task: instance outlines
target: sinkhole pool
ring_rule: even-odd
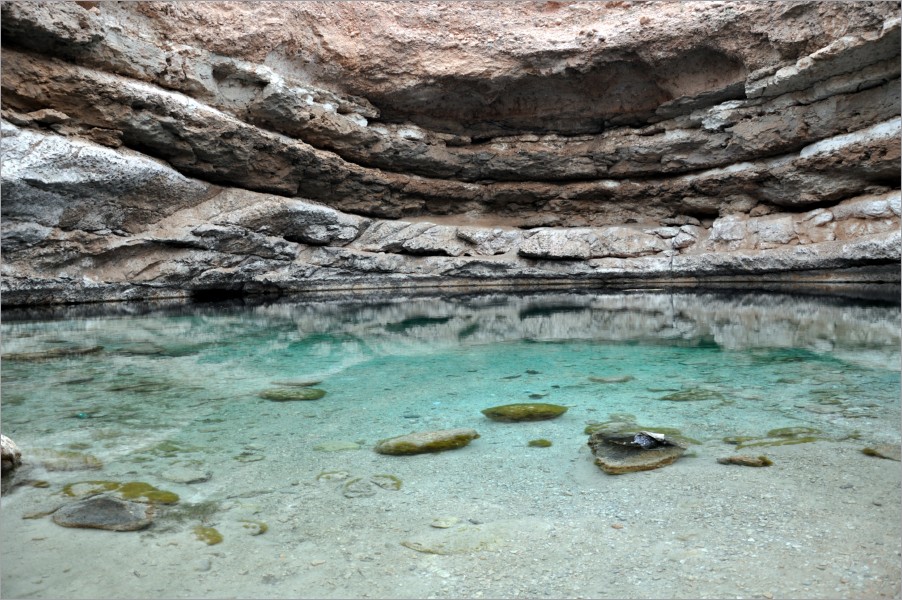
[[[22,449],[24,465],[4,482],[2,506],[2,588],[6,597],[720,597],[764,593],[813,597],[891,596],[899,592],[899,464],[890,449],[900,445],[900,306],[775,294],[617,292],[501,295],[149,307],[49,319],[4,319],[2,326],[2,429]],[[595,467],[587,442],[590,428],[665,429],[689,444],[675,464],[651,471],[612,476]],[[151,526],[128,532],[62,527],[52,520],[61,508],[100,492],[148,504]],[[377,441],[410,432],[474,428],[480,437],[459,450],[412,456],[386,456],[372,451]],[[498,405],[539,402],[567,406],[566,413],[552,420],[512,423],[489,420],[480,411]],[[718,463],[716,459],[738,454],[768,457],[773,466],[759,469]],[[266,396],[309,389],[326,392],[316,401],[272,401]]]

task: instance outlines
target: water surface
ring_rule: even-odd
[[[3,589],[11,597],[314,597],[510,595],[515,588],[533,596],[649,596],[642,563],[627,563],[616,584],[587,574],[555,578],[552,573],[570,568],[571,536],[600,519],[615,525],[630,522],[645,544],[670,526],[664,516],[693,512],[711,496],[690,484],[719,485],[721,499],[769,487],[771,500],[754,497],[760,516],[776,497],[848,516],[879,538],[889,561],[899,544],[883,538],[898,529],[899,498],[853,500],[879,506],[879,514],[843,506],[843,490],[865,490],[866,482],[847,482],[850,469],[890,469],[899,463],[863,455],[862,447],[900,443],[899,306],[763,294],[563,294],[503,295],[187,307],[49,320],[8,320],[3,323],[2,430],[22,447],[27,464],[6,486],[3,511]],[[48,518],[22,518],[71,500],[65,486],[90,481],[140,481],[179,495],[178,504],[156,506],[154,526],[142,532],[122,533],[61,528]],[[615,421],[676,429],[693,443],[687,456],[659,471],[611,477],[594,467],[586,445],[586,425]],[[658,577],[659,594],[684,597],[755,592],[849,595],[898,586],[897,567],[837,591],[813,562],[810,575],[782,579],[786,588],[762,589],[773,573],[740,574],[698,586],[669,571]],[[481,437],[462,450],[418,457],[385,457],[371,451],[376,441],[406,432],[473,427]],[[568,406],[566,415],[551,421],[511,424],[488,421],[481,409],[515,402],[547,402]],[[816,538],[803,514],[773,515],[772,522],[785,518],[780,554]],[[714,459],[736,453],[735,438],[745,438],[750,453],[772,456],[776,466],[761,470],[719,465]],[[264,390],[292,390],[311,382],[327,394],[317,401],[275,402],[259,397]],[[724,522],[682,535],[717,550],[737,525]],[[521,545],[547,549],[540,555],[517,555],[508,577],[495,564]],[[835,483],[839,496],[798,488],[800,475]],[[551,571],[528,586],[524,560],[541,560]],[[196,535],[196,527],[214,527],[224,539],[210,547]],[[639,490],[652,484],[662,486],[657,505]],[[785,558],[765,546],[754,551],[778,564]],[[550,449],[526,446],[537,437],[552,440]],[[775,531],[756,520],[748,531]],[[435,519],[451,519],[452,527],[431,527]],[[772,432],[788,428],[800,433],[781,437]],[[870,548],[856,550],[867,564]]]

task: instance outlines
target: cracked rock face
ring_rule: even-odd
[[[2,6],[2,291],[6,305],[212,294],[410,286],[727,281],[900,281],[900,23],[898,5],[890,2],[546,2],[355,2],[181,3],[13,2]]]

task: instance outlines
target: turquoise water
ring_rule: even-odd
[[[587,424],[626,420],[643,427],[673,427],[695,442],[692,457],[734,452],[724,438],[737,435],[769,444],[783,440],[767,433],[779,428],[803,428],[815,438],[797,446],[898,444],[900,437],[899,307],[769,295],[557,294],[526,296],[478,296],[444,300],[410,298],[359,303],[316,302],[151,310],[141,315],[88,316],[63,320],[3,322],[2,430],[24,450],[26,464],[6,490],[4,548],[10,547],[11,535],[30,535],[21,527],[44,527],[42,536],[82,536],[80,543],[102,543],[99,537],[52,525],[48,518],[22,521],[22,515],[66,498],[65,485],[92,480],[143,481],[181,495],[179,504],[161,509],[159,521],[147,532],[117,536],[173,536],[195,553],[207,546],[192,547],[191,527],[214,523],[225,533],[224,549],[237,536],[228,527],[251,516],[278,531],[278,502],[247,506],[239,500],[313,484],[324,470],[391,472],[427,491],[450,473],[436,470],[433,477],[370,451],[379,439],[414,432],[468,426],[481,434],[467,449],[428,458],[455,466],[452,455],[498,461],[526,452],[526,441],[541,437],[554,441],[546,456],[552,469],[591,460],[585,453]],[[491,422],[479,412],[486,407],[519,402],[546,402],[568,406],[567,414],[553,421],[513,424]],[[65,586],[5,568],[3,585],[15,595],[77,597],[91,588]],[[265,389],[292,389],[311,380],[326,396],[310,402],[272,402],[258,396]],[[492,484],[513,489],[522,484],[519,469],[495,471]],[[204,475],[206,481],[187,483],[171,476],[173,468]],[[40,355],[54,349],[89,351],[83,354]],[[217,595],[221,592],[190,588],[190,596]],[[405,497],[379,491],[382,503]],[[330,452],[328,445],[340,442],[349,450]],[[763,445],[753,451],[775,451],[783,446]],[[297,595],[295,587],[272,593]]]

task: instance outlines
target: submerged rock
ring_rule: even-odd
[[[598,383],[604,383],[608,384],[613,383],[623,383],[628,382],[636,378],[631,375],[625,375],[621,376],[601,377],[591,376],[588,379],[593,382]]]
[[[52,519],[56,524],[67,527],[106,529],[116,531],[132,531],[147,528],[151,523],[152,508],[145,504],[120,500],[107,495],[98,495],[71,504],[61,508],[54,513]]]
[[[897,444],[882,444],[863,448],[862,453],[871,456],[898,461],[902,461],[902,448]]]
[[[595,457],[595,464],[608,474],[619,474],[656,469],[673,463],[685,452],[685,448],[672,442],[662,435],[649,432],[640,432],[630,435],[613,435],[603,432],[591,434],[588,443]]]
[[[17,445],[7,436],[0,434],[0,465],[2,465],[2,474],[6,474],[13,471],[21,465],[21,452]]]
[[[209,480],[212,475],[210,471],[182,466],[177,465],[161,473],[160,477],[168,481],[176,483],[187,484],[201,483]]]
[[[666,395],[659,398],[662,401],[676,402],[703,401],[716,400],[721,401],[725,400],[724,395],[718,391],[700,387],[690,387]]]
[[[2,360],[15,361],[38,361],[97,353],[103,350],[103,346],[92,346],[81,348],[54,348],[46,350],[33,352],[9,353],[5,353],[1,356]]]
[[[541,403],[519,403],[493,407],[485,409],[481,411],[485,416],[495,421],[508,422],[516,422],[546,420],[555,418],[563,414],[568,410],[567,407],[553,404]]]
[[[176,504],[179,500],[179,496],[172,492],[159,489],[145,482],[121,482],[102,480],[87,481],[70,483],[63,487],[62,493],[67,496],[74,497],[88,497],[103,494],[111,493],[125,500],[134,500],[138,502],[150,504]]]
[[[272,384],[274,385],[292,387],[311,387],[317,385],[323,382],[320,380],[285,380],[283,381],[273,381]]]
[[[374,448],[377,453],[392,455],[407,455],[436,452],[460,448],[469,444],[472,440],[480,437],[476,430],[464,428],[412,433],[379,441]]]
[[[32,453],[34,458],[45,470],[57,472],[88,470],[95,470],[100,469],[104,466],[101,460],[92,455],[82,453],[75,451],[64,451],[52,449],[35,449]]]
[[[756,456],[736,455],[717,459],[717,462],[721,464],[746,466],[753,467],[764,467],[771,466],[773,463],[767,456]]]
[[[286,389],[271,389],[260,392],[259,397],[269,400],[276,401],[310,401],[320,399],[326,395],[325,391],[321,389],[309,387],[293,387]]]

